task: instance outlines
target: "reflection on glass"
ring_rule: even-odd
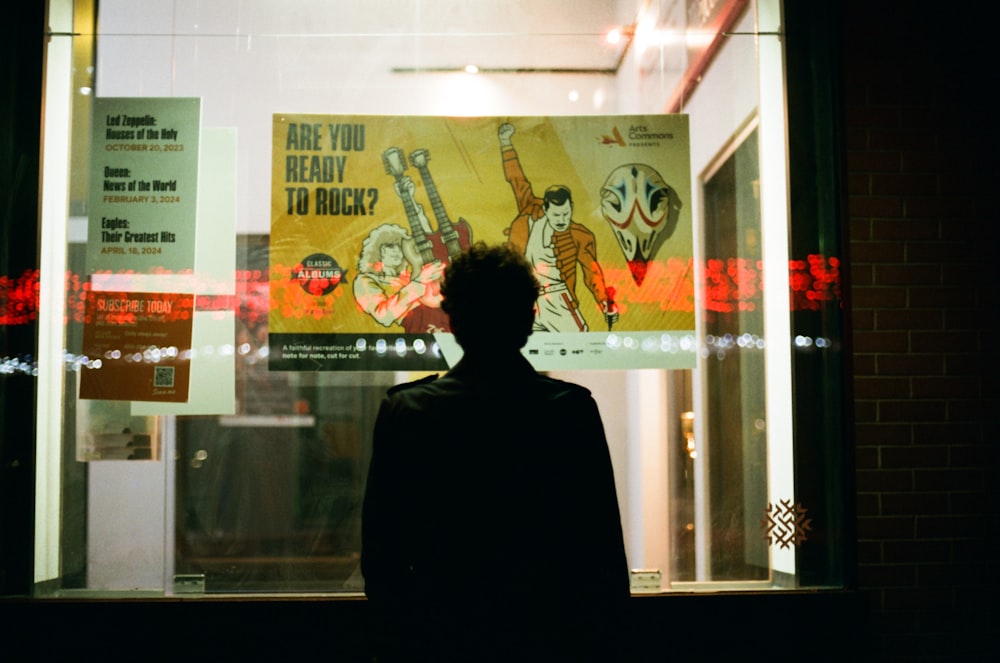
[[[258,350],[267,347],[267,308],[266,281],[259,290],[245,283],[236,341],[249,347],[243,361],[237,363],[238,407],[235,416],[183,417],[177,423],[177,458],[185,462],[177,463],[175,543],[176,574],[201,574],[206,592],[249,591],[359,591],[360,511],[375,412],[394,376],[347,373],[300,374],[271,371]],[[241,242],[240,267],[246,275],[267,275],[267,236],[251,236]]]
[[[708,465],[711,541],[710,574],[711,580],[755,580],[768,578],[768,549],[760,528],[760,519],[767,502],[766,449],[764,395],[764,354],[750,338],[763,338],[763,321],[757,289],[761,259],[759,181],[757,133],[754,129],[704,184],[705,214],[704,230],[708,288],[715,289],[717,306],[705,312],[705,333],[709,350],[704,361],[707,387],[707,439],[703,441]]]
[[[701,278],[698,340],[663,337],[663,351],[697,352],[698,369],[657,372],[659,401],[636,422],[629,409],[638,370],[588,376],[614,415],[606,418],[634,566],[643,569],[646,556],[656,562],[648,576],[665,589],[696,582],[771,581],[772,559],[760,522],[768,505],[768,436],[764,383],[767,347],[763,323],[759,133],[746,123],[759,104],[753,28],[757,2],[647,3],[616,45],[605,44],[601,35],[499,30],[498,25],[465,26],[445,40],[480,60],[465,74],[466,61],[456,54],[448,71],[438,70],[426,59],[440,29],[404,19],[400,34],[365,36],[344,28],[320,34],[302,10],[287,9],[278,24],[201,33],[179,17],[186,34],[149,35],[128,22],[136,11],[120,0],[102,2],[101,62],[91,53],[75,69],[87,73],[87,94],[76,95],[71,160],[71,221],[86,220],[88,110],[92,87],[100,96],[201,96],[206,126],[238,128],[236,295],[199,298],[199,308],[234,311],[236,410],[231,416],[158,416],[152,462],[93,467],[75,460],[79,402],[74,378],[65,380],[59,589],[93,589],[94,519],[117,517],[92,510],[108,485],[97,478],[159,466],[160,476],[130,474],[117,485],[130,488],[135,477],[145,491],[112,495],[122,507],[140,513],[145,497],[155,494],[168,518],[161,528],[163,593],[175,576],[207,592],[359,591],[364,585],[359,573],[360,513],[375,413],[386,388],[413,376],[392,373],[274,372],[268,367],[270,119],[276,112],[519,115],[569,115],[680,112],[692,114],[692,179],[706,171],[695,220],[701,248],[689,268]],[[820,307],[839,298],[836,257],[816,255],[790,264],[794,308]],[[85,236],[70,239],[66,316],[67,358],[80,352],[85,294]],[[659,445],[651,456],[665,461],[656,486],[645,484],[639,462],[647,444]],[[614,3],[573,1],[574,11],[610,26]],[[178,12],[195,7],[223,24],[233,2],[177,4]],[[650,441],[635,432],[662,414],[664,423]],[[820,352],[838,339],[797,339],[799,346]],[[456,3],[486,8],[479,19],[489,22],[506,13],[485,3]],[[410,352],[380,338],[380,353]],[[710,39],[723,24],[740,36]],[[411,351],[430,354],[437,349],[418,340]],[[363,310],[376,309],[371,296],[359,298]],[[80,29],[80,44],[93,38],[89,29]],[[654,493],[658,509],[639,501]],[[545,8],[537,7],[539,24],[545,26]],[[665,542],[661,551],[648,543],[659,537]],[[125,540],[100,543],[126,548]]]

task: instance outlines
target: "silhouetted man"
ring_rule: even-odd
[[[519,352],[531,332],[539,284],[523,255],[509,247],[488,247],[479,242],[447,268],[441,290],[453,333],[465,354],[448,373],[392,388],[381,406],[374,431],[374,448],[364,503],[362,561],[366,593],[378,619],[377,644],[383,661],[616,661],[626,644],[621,628],[629,594],[629,582],[614,480],[603,425],[595,401],[584,387],[539,375]]]

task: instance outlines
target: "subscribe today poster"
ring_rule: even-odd
[[[512,244],[528,255],[543,285],[536,313],[536,329],[522,352],[538,370],[694,367],[694,287],[688,118],[684,115],[544,117],[459,117],[277,114],[273,116],[270,274],[269,365],[272,370],[443,370],[462,356],[440,308],[439,281],[451,255],[475,241]],[[548,189],[556,197],[544,201]]]

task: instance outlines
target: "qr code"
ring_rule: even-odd
[[[174,386],[174,367],[155,367],[154,372],[154,387],[170,388]]]

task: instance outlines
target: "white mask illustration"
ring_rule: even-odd
[[[601,190],[601,213],[610,226],[627,261],[636,285],[641,285],[649,262],[655,255],[660,246],[671,236],[676,226],[681,203],[676,193],[664,180],[657,170],[645,164],[627,164],[618,167],[611,172]]]

